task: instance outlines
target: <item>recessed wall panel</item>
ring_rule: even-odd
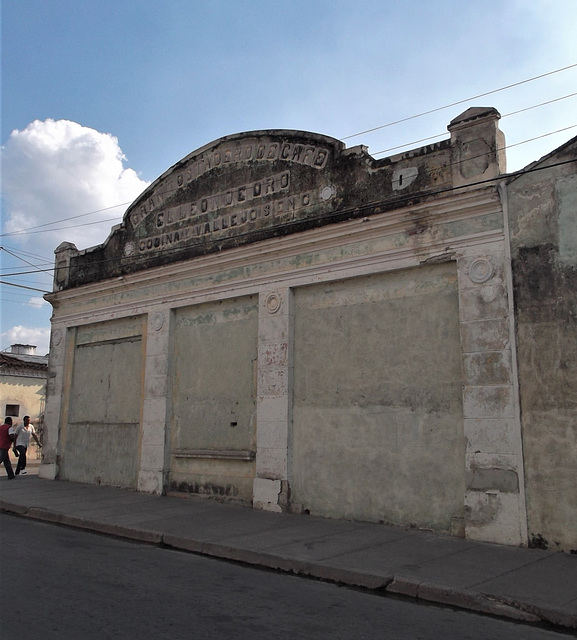
[[[63,479],[98,484],[102,483],[136,489],[139,464],[140,438],[140,421],[143,367],[142,318],[130,319],[101,323],[77,329],[70,389],[68,417],[63,440],[60,475]]]
[[[254,472],[256,412],[256,378],[258,311],[258,301],[255,295],[179,309],[175,315],[172,355],[172,383],[170,488],[175,491],[214,495],[250,502]]]
[[[295,296],[294,387],[292,469],[292,500],[314,514],[451,530],[452,521],[463,516],[465,442],[463,432],[457,279],[454,262],[296,289]]]

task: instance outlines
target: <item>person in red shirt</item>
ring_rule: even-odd
[[[14,436],[14,432],[12,426],[12,417],[6,417],[3,425],[0,426],[0,463],[3,463],[9,479],[13,479],[15,476],[9,456],[9,451],[13,444]]]

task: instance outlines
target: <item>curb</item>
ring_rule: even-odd
[[[160,544],[162,541],[162,534],[150,531],[145,531],[117,525],[100,522],[54,512],[48,511],[42,508],[32,507],[25,513],[26,516],[37,520],[71,527],[132,540],[154,544]]]
[[[436,584],[408,580],[403,578],[362,573],[315,563],[311,563],[275,555],[206,542],[200,542],[172,535],[163,535],[163,544],[177,550],[182,550],[212,557],[240,562],[248,565],[310,577],[330,582],[409,598],[428,603],[454,607],[459,609],[532,624],[545,623],[566,629],[577,629],[577,617],[560,610],[542,608],[487,594],[454,589]]]
[[[24,507],[20,505],[13,505],[0,500],[0,512],[10,513],[43,522],[65,526],[118,537],[145,543],[158,544],[162,544],[162,534],[157,532],[140,530],[127,527],[95,521],[51,511],[38,507]]]
[[[383,589],[393,578],[366,574],[298,560],[293,558],[286,558],[276,555],[206,542],[200,542],[171,535],[163,535],[163,544],[175,549],[187,551],[222,559],[230,560],[258,567],[290,573],[301,576],[307,576],[325,581],[374,590]]]
[[[396,578],[387,589],[390,593],[407,596],[432,603],[450,606],[475,612],[487,614],[523,622],[538,623],[547,620],[534,613],[530,613],[519,608],[499,602],[495,597],[465,590],[457,590],[440,585],[420,582],[414,582]]]
[[[363,573],[261,552],[180,537],[175,535],[133,528],[71,516],[37,507],[26,507],[0,500],[0,511],[40,521],[113,536],[138,542],[167,546],[175,550],[190,552],[218,559],[230,560],[252,566],[285,572],[335,583],[408,598],[420,601],[532,624],[547,623],[565,630],[577,629],[577,617],[562,610],[543,608],[488,594],[454,589],[449,587],[404,578]]]

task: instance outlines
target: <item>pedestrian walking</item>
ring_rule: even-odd
[[[23,424],[16,427],[14,434],[15,435],[14,444],[14,452],[18,459],[15,475],[26,474],[27,452],[30,442],[30,436],[32,436],[40,448],[42,446],[36,432],[34,427],[30,422],[30,416],[24,416],[23,420]]]
[[[0,427],[0,463],[3,463],[9,479],[13,479],[15,476],[9,456],[9,452],[14,440],[13,422],[11,417],[6,417],[4,423]]]

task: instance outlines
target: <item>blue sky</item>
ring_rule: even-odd
[[[576,0],[422,0],[410,3],[384,0],[3,0],[2,7],[2,281],[32,288],[1,285],[2,317],[1,350],[16,342],[37,344],[39,354],[47,351],[51,308],[34,289],[51,290],[51,273],[11,274],[51,268],[54,248],[65,240],[83,248],[103,242],[129,203],[154,179],[188,153],[221,136],[243,131],[272,128],[302,129],[345,139],[346,145],[365,144],[376,158],[425,144],[415,141],[446,132],[448,122],[470,106],[495,106],[504,116],[500,124],[508,143],[508,170],[519,170],[577,134],[577,97],[565,97],[577,91],[577,66],[472,101],[467,99],[577,63]],[[431,114],[386,127],[381,126],[433,110]],[[383,128],[351,138],[347,136],[378,127]],[[551,100],[551,104],[508,115]]]

